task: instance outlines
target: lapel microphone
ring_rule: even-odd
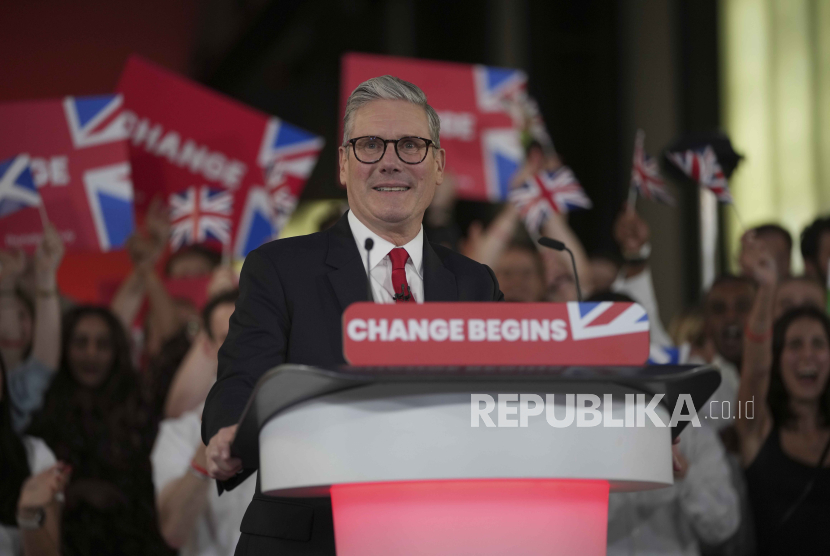
[[[575,281],[577,292],[578,301],[582,302],[583,300],[574,256],[572,252],[563,242],[544,236],[543,236],[538,239],[538,243],[543,246],[559,251],[567,251],[571,258]]]
[[[364,243],[364,247],[366,252],[366,264],[367,286],[367,301],[374,301],[373,297],[371,281],[370,251],[371,251],[374,245],[374,242],[372,238],[366,238]]]

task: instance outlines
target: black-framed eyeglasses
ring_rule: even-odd
[[[407,164],[419,164],[426,158],[429,148],[433,144],[432,140],[419,137],[409,136],[394,140],[388,140],[374,136],[365,136],[351,139],[346,142],[351,145],[358,162],[373,164],[379,162],[384,156],[389,143],[395,143],[395,151],[400,160]]]

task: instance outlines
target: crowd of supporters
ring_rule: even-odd
[[[243,514],[255,488],[255,478],[220,497],[205,471],[205,448],[199,435],[202,404],[216,377],[218,350],[224,340],[237,295],[235,273],[219,252],[198,244],[169,254],[169,218],[160,203],[153,203],[143,226],[127,243],[133,269],[105,306],[79,305],[61,296],[55,276],[64,252],[59,235],[49,226],[34,256],[0,251],[0,554],[233,554]],[[711,554],[715,555],[830,554],[830,392],[830,333],[825,286],[830,255],[830,218],[819,218],[800,234],[805,274],[791,275],[793,240],[785,229],[773,223],[752,229],[743,236],[739,274],[722,274],[701,297],[700,304],[662,324],[649,265],[649,227],[633,208],[624,205],[613,228],[619,253],[588,255],[564,215],[552,214],[539,232],[567,243],[573,251],[584,297],[589,300],[635,300],[649,312],[654,348],[677,347],[683,362],[715,365],[723,381],[701,414],[702,427],[687,427],[680,438],[681,468],[672,487],[644,492],[611,494],[609,504],[608,554]],[[424,220],[426,236],[493,268],[507,302],[576,301],[578,288],[567,254],[537,248],[513,205],[503,205],[485,227],[480,221],[460,227],[451,178],[440,189]],[[199,278],[201,304],[170,291],[169,280]],[[719,414],[724,404],[754,408],[735,420]],[[524,174],[536,173],[547,161],[531,152]],[[320,227],[331,226],[341,214],[331,214]]]

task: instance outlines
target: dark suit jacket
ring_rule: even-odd
[[[367,300],[367,279],[362,260],[345,214],[335,226],[323,232],[270,242],[251,252],[246,258],[240,277],[240,293],[227,338],[219,352],[218,380],[208,395],[203,412],[202,437],[206,444],[220,428],[237,423],[258,379],[267,371],[283,363],[329,366],[345,364],[342,347],[342,313],[350,303]],[[243,534],[235,554],[334,554],[334,537],[329,499],[286,499],[261,496],[257,487],[257,494],[246,512],[241,528]],[[425,301],[501,301],[503,297],[493,272],[487,267],[439,245],[431,245],[425,238],[423,264],[424,291]],[[247,470],[243,475],[220,484],[220,490],[232,488],[255,470]]]

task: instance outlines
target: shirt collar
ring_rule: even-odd
[[[374,233],[357,218],[351,210],[347,216],[350,227],[358,248],[365,269],[366,261],[365,240],[370,237],[374,243],[370,256],[373,269],[384,260],[395,245]],[[424,233],[422,224],[418,233],[410,242],[401,247],[406,249],[417,273],[422,277],[423,249]]]

